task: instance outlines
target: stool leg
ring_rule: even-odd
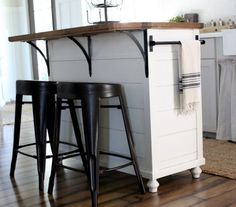
[[[87,171],[86,159],[83,145],[81,135],[79,126],[77,117],[75,109],[73,100],[70,100],[69,98],[68,102],[71,116],[75,135],[77,143],[78,144],[81,156],[81,157],[85,171],[86,173]]]
[[[99,173],[98,152],[98,131],[99,123],[98,125],[99,116],[98,118],[99,112],[99,99],[97,96],[89,95],[91,96],[83,97],[81,101],[82,107],[83,121],[85,137],[86,150],[87,154],[88,169],[89,181],[91,195],[92,203],[92,207],[97,207],[97,199],[99,188]]]
[[[127,111],[125,107],[124,101],[122,96],[119,96],[119,99],[121,107],[122,114],[124,122],[127,138],[127,140],[131,157],[133,164],[133,165],[135,172],[139,187],[141,193],[143,194],[145,193],[145,189],[142,178],[139,168],[136,156],[134,147],[134,143],[132,134],[130,124],[128,119],[128,115]]]
[[[57,169],[58,157],[59,143],[60,133],[60,129],[61,111],[61,99],[59,98],[57,98],[56,111],[55,110],[54,128],[53,146],[52,150],[53,154],[53,158],[51,168],[51,172],[49,182],[48,193],[51,194],[52,194],[54,183],[55,174]]]
[[[16,96],[15,109],[15,116],[14,133],[13,148],[12,157],[10,173],[11,178],[12,177],[14,177],[14,175],[16,164],[17,157],[19,144],[20,134],[21,119],[22,107],[22,96],[21,94],[17,94]]]
[[[38,173],[39,181],[39,190],[43,191],[44,185],[45,168],[46,158],[46,130],[47,122],[46,118],[47,110],[46,104],[47,102],[47,98],[45,94],[38,94],[32,96],[33,110],[34,119],[35,131],[36,144],[37,160]]]
[[[49,95],[47,101],[47,109],[48,107],[47,114],[47,127],[49,138],[50,146],[52,151],[53,145],[53,139],[54,125],[55,109],[55,96],[53,95],[54,96]]]

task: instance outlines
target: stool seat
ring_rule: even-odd
[[[44,81],[22,80],[16,80],[16,92],[15,115],[14,135],[13,146],[12,159],[10,172],[10,176],[14,177],[15,170],[18,152],[19,153],[29,157],[37,159],[37,164],[39,183],[39,190],[43,190],[44,186],[45,165],[46,159],[52,157],[51,155],[46,155],[46,144],[50,143],[52,149],[52,143],[54,131],[55,101],[57,90],[57,82],[51,81]],[[23,145],[19,145],[20,137],[20,129],[21,121],[22,105],[26,103],[32,104],[33,112],[33,118],[35,134],[35,143],[30,143]],[[72,150],[60,153],[59,156],[63,159],[77,155],[80,151],[77,145],[63,141],[62,144],[68,145],[73,147]],[[37,146],[36,147],[36,155],[28,154],[30,153],[23,152],[23,148],[28,147],[33,145]],[[31,96],[32,101],[29,102],[23,101],[23,96]],[[47,131],[49,136],[49,141],[47,141]]]
[[[58,152],[60,133],[58,129],[60,122],[62,103],[62,99],[67,99],[72,108],[74,105],[74,100],[81,100],[82,117],[83,121],[82,127],[83,126],[85,149],[84,167],[88,178],[92,202],[92,207],[97,207],[97,197],[99,190],[99,162],[98,139],[103,138],[99,136],[99,116],[100,100],[104,98],[109,98],[118,97],[120,103],[119,107],[115,107],[121,110],[128,144],[130,155],[130,157],[120,155],[113,153],[100,153],[115,156],[129,160],[129,164],[124,164],[120,167],[116,167],[113,169],[118,169],[132,165],[133,165],[136,176],[141,193],[145,193],[145,190],[138,164],[134,147],[134,141],[126,109],[122,92],[122,88],[120,84],[102,83],[73,82],[58,82],[57,89],[57,100],[55,118],[55,131],[53,143],[53,159],[48,192],[50,195],[53,189],[55,174],[58,166],[62,166],[58,164]],[[77,120],[77,116],[72,117],[73,123],[74,131],[78,133],[79,135],[78,139],[80,139],[80,128]]]
[[[58,97],[69,99],[79,99],[83,96],[94,95],[98,96],[102,98],[109,98],[113,97],[118,96],[121,94],[121,87],[119,84],[101,83],[97,83],[77,82],[73,82],[75,83],[67,82],[60,82],[60,84],[58,84],[58,89],[57,87],[58,92],[57,93]]]
[[[17,80],[16,83],[16,94],[27,95],[33,95],[36,93],[42,93],[55,95],[57,91],[57,82],[51,81],[42,81],[24,80]]]
[[[54,122],[53,118],[55,113],[55,97],[57,89],[57,83],[53,81],[43,81],[21,80],[16,80],[16,91],[15,114],[14,135],[13,146],[12,159],[11,163],[10,176],[14,177],[15,170],[17,158],[18,153],[37,159],[37,163],[39,182],[39,190],[43,190],[44,186],[45,165],[46,155],[46,145],[47,141],[46,135],[46,131],[48,131],[49,138],[49,142],[52,146],[53,133],[54,127]],[[31,103],[33,110],[33,118],[35,134],[35,143],[31,143],[24,145],[19,145],[20,137],[21,116],[22,110],[22,105],[26,103]],[[32,145],[36,145],[36,155],[31,155],[24,152],[20,151],[21,148],[30,146]],[[32,97],[32,102],[24,102],[22,97],[26,95]]]

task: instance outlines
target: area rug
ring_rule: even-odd
[[[13,103],[9,104],[7,104],[0,109],[0,125],[9,125],[14,124],[14,118],[15,108],[15,104]],[[22,108],[22,116],[21,121],[24,122],[32,121],[33,120],[32,113],[32,106],[29,104],[24,104]]]
[[[236,179],[236,145],[235,143],[231,143],[227,141],[218,140],[214,139],[204,139],[204,156],[206,160],[206,164],[202,167],[203,171],[203,172],[221,176],[233,179]]]

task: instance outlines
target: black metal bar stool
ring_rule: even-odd
[[[58,128],[60,127],[61,103],[63,99],[68,99],[72,104],[74,100],[81,100],[82,115],[83,119],[83,124],[85,143],[86,153],[85,151],[87,164],[85,171],[88,177],[92,201],[92,206],[95,207],[97,206],[97,198],[99,186],[99,161],[98,157],[99,153],[104,153],[109,155],[116,156],[129,160],[129,162],[121,166],[112,169],[118,169],[129,166],[129,165],[133,165],[141,193],[145,193],[145,190],[134,149],[134,144],[130,126],[126,109],[124,103],[121,87],[119,84],[95,83],[79,83],[63,82],[59,82],[57,88],[57,101],[55,125],[56,130],[54,139],[53,144],[53,160],[48,192],[50,194],[52,194],[55,174],[58,166],[59,166],[57,153],[58,155],[59,132]],[[118,97],[120,104],[117,108],[120,108],[122,112],[127,139],[128,144],[130,153],[130,157],[113,153],[105,152],[98,152],[99,127],[99,109],[100,105],[99,100],[105,98],[111,98],[114,97]],[[77,124],[73,126],[79,131],[79,127]]]
[[[13,149],[11,167],[10,172],[10,176],[14,178],[14,175],[18,153],[37,159],[37,164],[39,183],[39,190],[43,190],[44,186],[45,166],[46,158],[52,157],[52,155],[46,155],[46,143],[50,143],[52,149],[52,143],[54,131],[55,104],[56,95],[57,91],[57,83],[52,81],[41,81],[21,80],[17,80],[16,83],[16,93],[15,114],[14,137]],[[35,134],[35,143],[30,143],[22,145],[19,144],[20,140],[20,129],[21,123],[22,105],[28,103],[32,104],[33,112],[33,118]],[[70,143],[64,142],[62,143],[73,146],[73,150],[67,151],[69,152],[60,153],[60,156],[64,156],[68,154],[71,154],[79,152],[78,146]],[[22,148],[31,146],[36,144],[36,155],[24,152]],[[23,101],[23,96],[32,96],[32,102]],[[47,141],[47,130],[49,137],[49,141]]]

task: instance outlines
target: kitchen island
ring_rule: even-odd
[[[50,76],[50,80],[61,81],[90,82],[105,82],[122,84],[135,142],[135,146],[142,176],[149,180],[147,184],[150,192],[156,192],[159,185],[157,179],[169,175],[190,169],[194,178],[199,178],[201,171],[200,166],[206,162],[203,157],[201,100],[195,112],[184,114],[179,114],[178,71],[178,55],[179,41],[198,39],[199,33],[202,24],[192,23],[110,23],[46,32],[10,37],[9,41],[18,41],[27,42],[39,50],[33,42],[37,40],[46,40],[47,48],[47,54],[42,53],[48,66]],[[110,109],[103,109],[100,124],[101,141],[100,148],[124,154],[128,153],[125,141],[125,132],[120,111],[115,108]],[[63,112],[62,136],[69,139],[73,136],[70,118],[67,113]],[[117,165],[121,160],[101,157],[103,165]],[[104,104],[115,104],[118,100],[114,99]],[[132,169],[127,168],[126,172],[132,173]]]

